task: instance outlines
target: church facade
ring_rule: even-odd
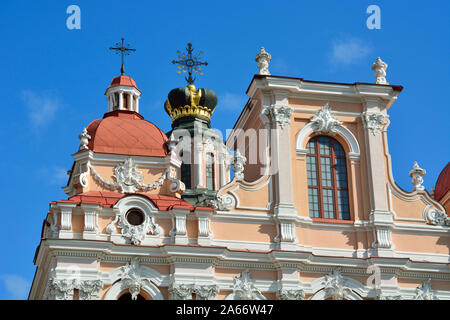
[[[402,90],[401,86],[387,84],[386,65],[379,57],[373,65],[376,83],[334,83],[271,75],[269,71],[270,54],[262,48],[256,57],[259,71],[250,82],[247,92],[249,98],[226,141],[211,125],[218,97],[211,89],[195,88],[189,69],[188,86],[171,90],[164,107],[172,122],[172,130],[166,134],[139,114],[140,90],[134,80],[123,73],[114,79],[106,91],[107,111],[102,118],[92,121],[79,136],[80,143],[64,190],[69,198],[52,202],[43,224],[41,239],[34,260],[36,271],[28,299],[133,299],[248,299],[253,300],[276,299],[314,300],[321,299],[450,299],[450,218],[450,171],[447,166],[439,178],[433,195],[422,186],[425,172],[416,162],[408,173],[412,178],[413,192],[404,191],[394,182],[387,138],[389,111]]]

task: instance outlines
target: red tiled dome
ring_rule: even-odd
[[[134,87],[138,90],[140,91],[137,87],[136,83],[131,77],[123,75],[119,76],[114,78],[113,79],[110,85],[107,89],[117,86],[130,86]]]
[[[143,119],[141,115],[133,111],[117,110],[105,114],[103,119],[98,119],[91,122],[87,128],[88,133],[91,137],[88,145],[88,149],[99,153],[145,156],[164,157],[168,154],[167,148],[165,143],[168,139],[164,132],[152,123]]]
[[[450,188],[450,161],[446,166],[441,172],[437,180],[435,188],[434,198],[438,201],[445,195]]]

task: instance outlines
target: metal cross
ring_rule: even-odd
[[[204,53],[200,52],[193,55],[193,51],[192,44],[189,42],[186,49],[188,53],[182,53],[179,51],[177,51],[179,60],[178,61],[174,60],[171,62],[174,64],[179,64],[178,69],[179,74],[188,72],[189,77],[184,77],[189,84],[193,84],[196,78],[192,78],[192,72],[197,73],[203,75],[201,67],[202,65],[206,66],[209,64],[206,62],[201,62],[198,57]]]
[[[127,44],[128,45],[124,46],[124,39],[122,36],[121,41],[121,45],[120,43],[116,43],[116,47],[111,47],[108,49],[117,51],[116,52],[116,54],[121,54],[122,56],[122,62],[121,71],[121,75],[123,75],[125,74],[124,61],[124,56],[131,54],[128,52],[132,51],[136,51],[136,49],[130,48],[128,47],[131,45]]]

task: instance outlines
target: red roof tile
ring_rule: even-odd
[[[437,201],[440,201],[449,190],[450,188],[450,161],[446,166],[441,172],[437,180],[435,188],[434,197]]]
[[[89,141],[88,148],[94,152],[114,154],[145,156],[165,157],[168,153],[166,145],[167,137],[164,132],[152,123],[148,121],[144,120],[142,116],[135,112],[122,110],[105,113],[104,119],[98,119],[91,122],[87,128],[88,134],[92,137]]]
[[[67,200],[58,201],[58,202],[73,203],[78,205],[83,204],[97,204],[107,208],[113,207],[119,200],[129,195],[126,194],[119,193],[113,192],[108,192],[91,191],[83,193],[71,197]],[[137,194],[139,195],[148,198],[159,210],[164,211],[169,210],[175,207],[188,209],[192,211],[196,208],[184,200],[175,197],[162,195],[149,195]]]
[[[112,81],[108,89],[112,87],[119,86],[130,86],[134,87],[139,90],[137,87],[136,83],[131,77],[123,75],[120,76],[116,77],[115,77]]]

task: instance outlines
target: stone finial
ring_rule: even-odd
[[[88,149],[89,138],[90,140],[91,138],[91,137],[88,133],[86,128],[84,128],[82,133],[79,136],[80,141],[80,145],[79,150]]]
[[[423,181],[423,176],[425,176],[426,172],[427,171],[421,168],[420,168],[417,162],[414,162],[413,168],[409,173],[410,177],[412,177],[412,181],[411,181],[414,186],[413,191],[421,191],[425,189],[423,185],[422,187]]]
[[[257,68],[259,69],[259,73],[257,74],[270,75],[269,68],[268,70],[270,59],[271,61],[271,55],[265,51],[264,47],[261,47],[260,52],[256,55],[255,60],[257,63],[258,61]]]
[[[385,75],[386,77],[386,70],[388,66],[387,63],[383,62],[379,56],[376,60],[376,61],[372,66],[372,70],[376,71],[375,72],[376,81],[374,82],[377,84],[389,84],[386,80]]]

